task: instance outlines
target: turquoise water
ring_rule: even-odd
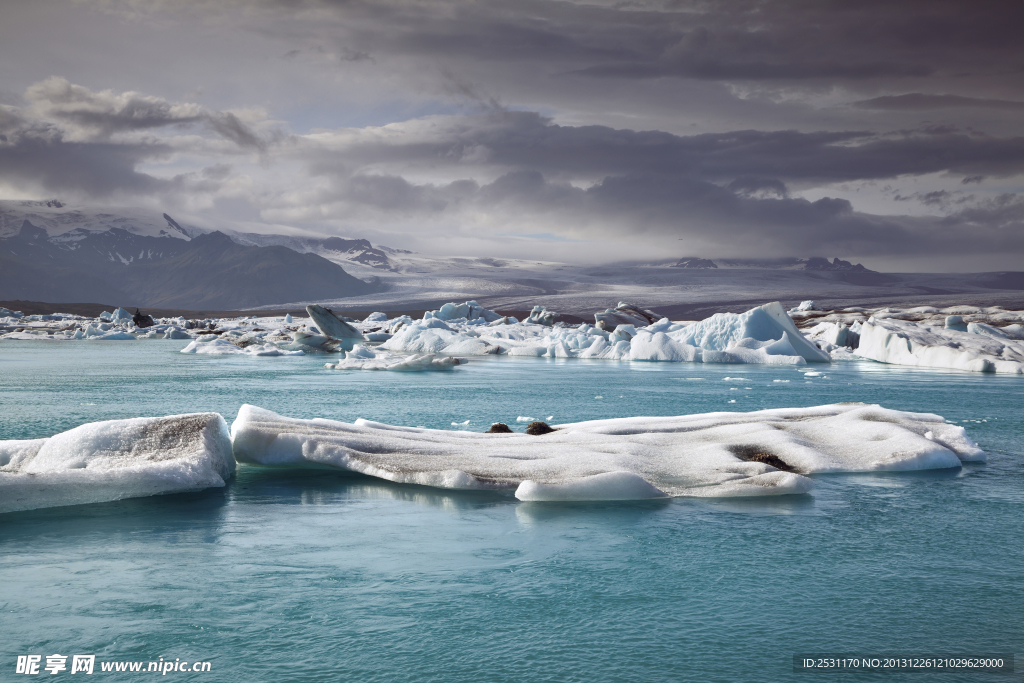
[[[481,357],[449,373],[346,373],[322,369],[323,358],[220,358],[176,354],[185,342],[4,342],[0,347],[0,439],[42,437],[94,420],[212,410],[231,418],[244,401],[294,417],[364,418],[447,429],[468,419],[473,430],[524,416],[561,422],[633,415],[661,415],[864,401],[904,410],[935,412],[960,422],[989,454],[989,462],[951,471],[911,474],[815,476],[814,494],[765,501],[677,499],[665,502],[580,504],[520,503],[506,494],[442,491],[326,472],[285,472],[242,468],[228,489],[0,516],[0,680],[12,680],[17,654],[96,654],[99,660],[210,660],[209,673],[169,673],[170,678],[215,681],[557,681],[1020,680],[1020,674],[854,674],[792,673],[792,655],[801,652],[919,653],[1024,652],[1024,513],[1023,379],[910,369],[865,362],[834,364],[818,379],[784,368]],[[101,673],[97,676],[126,680],[146,675]]]

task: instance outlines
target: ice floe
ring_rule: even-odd
[[[351,424],[332,420],[287,418],[251,405],[243,405],[231,428],[236,461],[263,466],[327,466],[393,481],[454,489],[512,489],[520,500],[609,500],[673,496],[719,497],[798,494],[811,490],[808,474],[958,468],[962,461],[984,461],[985,455],[960,426],[949,424],[937,415],[903,412],[865,404],[838,404],[807,408],[774,409],[747,413],[724,412],[674,417],[635,417],[555,425],[554,431],[539,437],[521,433],[478,433],[395,426],[360,419]]]
[[[467,363],[466,359],[448,356],[438,357],[432,354],[419,354],[407,355],[384,352],[376,352],[362,345],[356,345],[353,349],[345,354],[345,358],[336,362],[325,364],[324,368],[340,370],[376,370],[406,372],[411,372],[437,370],[449,370],[455,366]]]
[[[17,441],[0,441],[0,512],[101,502],[162,494],[192,491],[224,486],[235,470],[227,426],[223,418],[214,412],[162,417],[125,419],[86,424],[48,438]]]
[[[971,322],[962,332],[957,321],[952,325],[934,326],[902,320],[871,318],[862,325],[856,355],[886,363],[981,372],[1024,374],[1024,342],[1013,340],[996,328]]]

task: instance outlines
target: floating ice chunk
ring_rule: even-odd
[[[611,330],[622,324],[640,327],[650,325],[663,317],[658,314],[634,304],[620,302],[614,310],[610,308],[603,312],[595,313],[595,325],[598,329]],[[651,330],[655,332],[664,330]]]
[[[486,322],[490,323],[500,319],[501,315],[492,310],[486,309],[481,306],[475,300],[459,304],[453,302],[445,304],[437,311],[429,311],[424,314],[424,320],[432,318],[440,320],[455,320],[462,319],[471,320],[482,319]]]
[[[305,354],[302,350],[285,350],[271,344],[253,344],[242,348],[227,339],[205,335],[194,340],[181,350],[180,353],[197,354],[226,355],[275,356],[298,356]]]
[[[822,343],[828,347],[841,347],[856,348],[859,341],[858,331],[842,322],[823,322],[803,332],[809,339]]]
[[[127,332],[121,331],[112,331],[90,337],[88,338],[95,340],[111,340],[115,341],[136,340],[135,336]]]
[[[364,359],[375,358],[376,356],[375,352],[365,346],[360,344],[356,344],[351,351],[347,352],[345,356],[346,359]]]
[[[307,311],[321,333],[326,336],[341,342],[341,347],[348,351],[356,343],[364,341],[362,333],[350,324],[342,320],[328,308],[313,304],[305,306]]]
[[[859,356],[886,363],[981,372],[1024,374],[1024,342],[982,334],[973,334],[950,327],[931,327],[901,320],[871,318],[862,325],[860,343],[855,352]]]
[[[175,326],[170,326],[163,334],[164,339],[178,340],[191,339],[191,336],[183,330]]]
[[[111,322],[115,324],[127,323],[132,321],[133,315],[123,308],[117,308],[111,316]]]
[[[245,351],[229,341],[224,339],[216,338],[205,340],[196,338],[180,351],[180,353],[197,354],[232,355],[244,355]]]
[[[442,321],[435,321],[443,327],[434,328],[418,322],[413,324],[403,326],[391,339],[383,343],[379,348],[392,351],[402,351],[423,354],[435,354],[440,352],[457,338],[461,339],[460,335],[449,328]]]
[[[520,423],[528,423],[533,422],[536,420],[532,417],[524,416],[518,416],[516,421]]]
[[[100,502],[225,486],[235,467],[226,423],[218,413],[201,413],[166,417],[126,419],[86,424],[46,439],[27,441],[0,441],[0,512]]]
[[[388,320],[386,313],[382,312],[373,312],[364,319],[364,323],[385,322]]]
[[[291,324],[293,323],[293,319],[291,315],[287,313],[284,317],[284,322],[287,324]]]
[[[529,481],[523,495],[568,495],[567,491],[601,491],[620,498],[626,479],[593,480],[594,475],[627,472],[669,496],[781,495],[808,491],[811,483],[804,475],[825,472],[856,472],[960,467],[961,461],[984,461],[985,455],[961,428],[935,415],[901,412],[861,403],[741,413],[727,412],[685,416],[624,418],[560,425],[547,435],[469,433],[394,426],[363,420],[350,424],[335,421],[290,419],[249,405],[242,406],[232,428],[235,457],[239,462],[266,465],[326,465],[395,481],[451,488],[516,488]],[[574,484],[575,488],[544,489]]]
[[[549,310],[543,306],[537,305],[532,309],[527,321],[527,322],[544,326],[553,326],[555,318],[560,314]]]
[[[355,349],[362,349],[360,353],[349,352],[345,359],[332,363],[325,364],[325,368],[340,370],[363,370],[409,372],[447,370],[468,362],[466,358],[444,357],[439,358],[431,354],[421,354],[405,355],[386,352],[372,352],[358,345]]]
[[[638,500],[668,497],[667,494],[653,486],[638,475],[623,471],[604,473],[582,478],[565,483],[545,484],[530,480],[523,481],[515,491],[515,497],[522,501],[590,501],[613,500]]]
[[[760,341],[781,341],[784,335],[797,354],[809,362],[829,362],[829,356],[803,337],[789,316],[778,302],[773,302],[740,314],[720,313],[671,333],[676,341],[710,350],[725,351],[745,338]],[[709,362],[706,356],[703,361]]]
[[[460,426],[465,427],[469,425],[471,421],[470,420],[466,420],[462,422],[453,422],[452,421],[451,426]]]

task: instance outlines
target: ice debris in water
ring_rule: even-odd
[[[457,489],[514,489],[521,500],[598,500],[677,496],[751,496],[800,494],[812,488],[807,474],[952,468],[964,461],[984,461],[985,455],[959,426],[948,424],[941,416],[897,411],[866,404],[840,404],[806,408],[776,409],[745,413],[723,412],[674,417],[634,417],[555,425],[553,432],[540,436],[518,433],[477,433],[394,426],[361,419],[352,424],[324,419],[291,419],[251,405],[242,406],[232,427],[234,454],[239,463],[268,466],[329,466],[398,482]]]
[[[222,487],[235,471],[227,425],[223,418],[214,412],[163,417],[137,418],[90,423],[48,438],[16,441],[0,441],[0,512],[101,502]]]
[[[680,361],[798,365],[810,362],[829,362],[829,355],[804,338],[778,302],[759,307],[742,314],[717,314],[706,320],[692,324],[674,323],[663,317],[648,325],[647,319],[657,316],[653,312],[626,304],[595,315],[598,325],[550,326],[545,312],[536,307],[530,318],[522,323],[480,324],[484,318],[473,321],[429,317],[403,325],[380,347],[391,352],[472,355],[503,355],[535,357],[646,361]],[[613,330],[605,329],[613,322],[629,319],[635,322],[617,324]]]

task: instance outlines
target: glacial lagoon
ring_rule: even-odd
[[[481,432],[498,420],[522,431],[524,417],[558,423],[639,415],[664,416],[727,410],[744,411],[856,401],[940,415],[961,426],[988,453],[988,462],[925,472],[814,475],[810,494],[763,499],[695,499],[589,503],[523,503],[507,493],[441,490],[322,470],[280,470],[242,466],[225,489],[0,515],[0,554],[7,655],[89,653],[105,660],[210,660],[210,673],[172,675],[189,680],[532,681],[830,680],[839,676],[792,673],[794,652],[987,653],[1022,651],[1024,458],[1021,377],[845,361],[811,367],[627,362],[481,356],[444,373],[340,372],[324,368],[324,356],[273,357],[180,355],[185,341],[147,340],[134,343],[4,341],[0,356],[0,439],[40,439],[91,421],[212,410],[231,422],[245,402],[294,418],[367,419],[399,425]],[[1005,680],[1005,674],[944,674],[943,680]],[[884,680],[923,680],[911,674],[894,674]]]

